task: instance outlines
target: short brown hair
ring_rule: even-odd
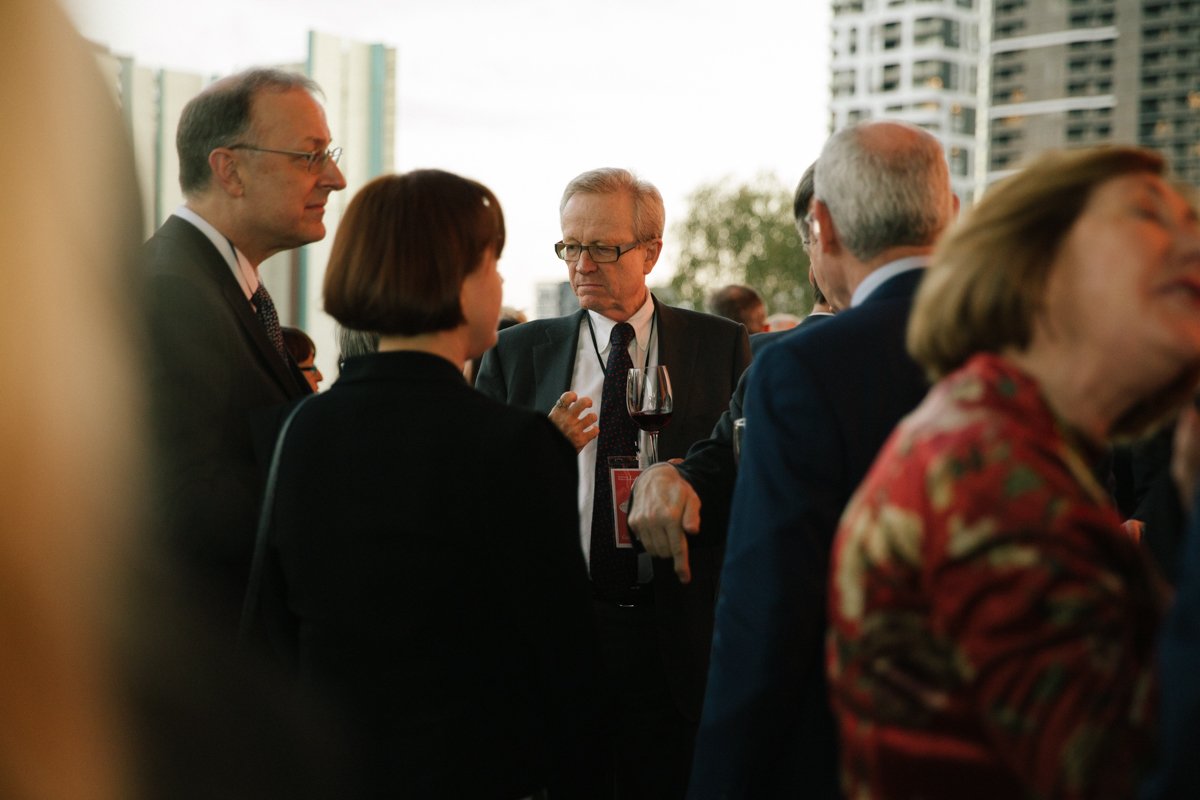
[[[478,268],[488,247],[499,257],[506,237],[503,216],[497,197],[481,183],[439,170],[420,170],[403,174],[380,177],[365,186],[349,203],[334,240],[324,283],[324,309],[344,327],[387,335],[409,336],[452,329],[465,322],[459,298],[464,278]]]
[[[1163,157],[1152,151],[1129,147],[1101,147],[1064,151],[1049,151],[1034,159],[1018,173],[997,184],[958,226],[953,227],[938,245],[916,298],[907,333],[907,348],[934,381],[962,366],[974,353],[1028,349],[1035,319],[1041,310],[1049,273],[1061,246],[1097,187],[1114,178],[1133,173],[1164,174]],[[1160,415],[1166,403],[1156,402],[1156,411],[1126,415],[1113,433],[1129,432],[1150,422],[1149,417]]]

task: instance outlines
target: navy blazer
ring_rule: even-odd
[[[691,446],[684,461],[676,466],[681,475],[691,484],[701,501],[701,530],[689,539],[689,554],[692,548],[724,545],[737,470],[732,447],[733,420],[744,416],[745,393],[750,373],[748,369],[739,379],[727,409],[723,412],[708,438],[697,442]],[[833,316],[828,314],[808,315],[800,324],[789,330],[766,332],[750,336],[751,351],[755,357],[768,345],[780,339],[810,329]]]
[[[171,552],[182,556],[184,565],[226,615],[233,631],[248,577],[265,469],[282,405],[312,392],[300,371],[276,351],[226,261],[203,232],[185,220],[171,216],[143,246],[142,290],[159,470],[156,475],[161,522]]]
[[[671,421],[659,437],[659,459],[682,458],[692,443],[706,437],[728,404],[736,383],[750,362],[748,338],[743,326],[712,315],[667,306],[656,301],[658,362],[670,368],[675,410]],[[685,718],[698,721],[707,670],[717,586],[723,550],[715,548],[700,548],[691,552],[692,583],[680,585],[670,559],[654,559],[656,611],[660,648],[667,674],[675,678],[671,684],[673,699]],[[571,385],[580,326],[585,310],[568,316],[527,322],[501,332],[498,344],[482,359],[476,388],[496,400],[546,413]],[[578,540],[578,530],[564,533]]]
[[[750,371],[745,410],[747,425],[730,520],[707,689],[688,797],[838,797],[836,738],[823,677],[828,562],[839,515],[897,422],[917,405],[929,388],[923,372],[905,351],[905,333],[913,296],[924,271],[914,269],[887,280],[861,305],[765,348]]]

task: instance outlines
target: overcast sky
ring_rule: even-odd
[[[551,245],[558,240],[557,201],[564,184],[581,171],[600,166],[627,166],[661,188],[667,207],[668,237],[665,255],[650,282],[665,282],[672,268],[671,223],[685,213],[684,197],[701,183],[725,177],[748,178],[767,169],[792,185],[818,153],[827,131],[829,4],[821,0],[321,0],[63,0],[81,33],[146,66],[222,74],[255,64],[303,61],[310,29],[397,47],[398,99],[396,170],[438,166],[479,180],[497,192],[510,232],[500,269],[506,278],[506,303],[533,311],[535,281],[565,279],[565,266],[554,257]]]

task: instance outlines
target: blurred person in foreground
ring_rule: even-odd
[[[895,424],[919,402],[929,387],[923,372],[904,350],[904,334],[912,302],[934,244],[958,210],[942,145],[928,132],[905,123],[872,121],[842,129],[828,139],[816,163],[809,227],[813,269],[826,296],[841,312],[817,325],[783,336],[759,354],[748,378],[745,408],[746,428],[727,538],[710,673],[689,795],[695,797],[837,796],[836,737],[824,679],[824,644],[829,550],[841,511]]]
[[[5,146],[0,149],[0,165],[14,187],[0,196],[0,232],[7,260],[0,300],[0,358],[15,369],[0,385],[0,727],[0,796],[10,800],[122,800],[137,794],[126,713],[115,690],[118,666],[113,649],[114,629],[120,621],[119,580],[140,519],[138,504],[145,457],[139,415],[143,405],[128,320],[134,311],[126,274],[141,237],[134,165],[118,112],[91,53],[54,2],[13,0],[0,5],[0,93],[5,105]]]
[[[713,314],[742,324],[750,335],[761,333],[768,329],[766,323],[767,316],[765,303],[757,291],[750,286],[733,284],[724,287],[714,292],[709,301],[709,311]]]
[[[353,772],[339,770],[338,742],[324,733],[327,717],[315,720],[279,694],[276,675],[232,654],[226,628],[215,633],[180,594],[178,580],[146,537],[151,525],[152,440],[143,422],[148,404],[137,338],[137,307],[130,274],[143,236],[134,162],[119,112],[90,49],[75,33],[54,2],[15,0],[0,7],[0,92],[11,115],[0,159],[6,174],[29,189],[0,198],[0,226],[7,254],[23,267],[6,270],[0,301],[0,355],[9,363],[21,362],[20,378],[0,384],[0,619],[0,794],[6,800],[125,800],[141,798],[324,798],[352,790]],[[33,152],[54,153],[53,159],[30,159]],[[88,131],[87,147],[79,147],[79,131]]]
[[[1166,593],[1147,554],[1127,533],[1094,468],[1112,439],[1140,434],[1188,401],[1200,375],[1200,226],[1189,204],[1164,180],[1160,155],[1127,147],[1047,153],[994,188],[940,246],[917,301],[908,335],[909,349],[937,382],[924,402],[898,427],[845,512],[835,543],[830,590],[829,679],[842,739],[843,788],[854,798],[1121,798],[1131,796],[1151,751],[1155,692],[1152,653]]]
[[[157,495],[165,522],[162,535],[208,603],[234,625],[247,582],[265,469],[281,406],[313,391],[287,352],[274,305],[257,269],[267,257],[325,237],[324,210],[330,194],[346,187],[323,109],[317,99],[318,86],[306,77],[276,69],[251,69],[215,82],[187,103],[181,115],[176,140],[184,201],[146,243],[143,254],[144,298],[156,427],[162,458]]]
[[[472,390],[462,375],[463,363],[496,343],[502,281],[496,265],[505,241],[504,219],[497,198],[482,184],[442,171],[425,170],[375,179],[350,201],[333,245],[324,285],[325,310],[346,328],[380,332],[379,351],[349,359],[334,386],[300,406],[283,441],[270,530],[270,567],[263,593],[262,620],[271,645],[304,684],[316,685],[340,700],[362,735],[372,788],[381,796],[522,798],[548,789],[554,796],[592,796],[600,744],[595,710],[594,639],[586,574],[576,538],[575,457],[571,447],[544,415],[506,407]]]

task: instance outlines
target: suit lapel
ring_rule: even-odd
[[[552,321],[544,327],[544,340],[533,347],[533,359],[535,395],[535,408],[548,411],[559,398],[570,386],[578,344],[578,334],[585,310],[581,310],[575,314]]]
[[[267,335],[224,257],[213,245],[206,235],[189,222],[172,216],[164,224],[164,231],[177,238],[183,238],[194,248],[225,301],[229,306],[252,345],[253,356],[265,370],[269,372],[289,399],[302,395],[300,388],[288,364],[282,359]]]

